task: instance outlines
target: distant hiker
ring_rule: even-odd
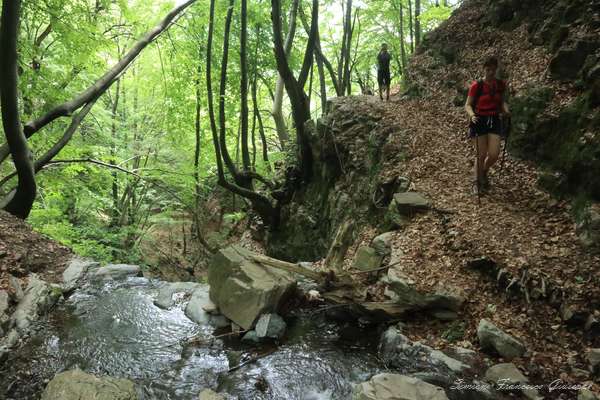
[[[387,44],[383,43],[381,49],[377,57],[378,65],[378,75],[379,95],[381,100],[383,100],[383,90],[387,91],[386,92],[386,100],[389,101],[390,91],[390,79],[391,81],[390,64],[391,56],[387,49]]]
[[[485,79],[473,82],[469,90],[465,108],[470,120],[469,129],[469,134],[477,155],[474,170],[473,194],[485,193],[489,188],[489,182],[488,173],[490,169],[498,159],[501,145],[501,138],[503,134],[503,117],[509,117],[510,113],[506,99],[506,82],[495,78],[498,66],[498,60],[494,57],[489,57],[484,63]]]

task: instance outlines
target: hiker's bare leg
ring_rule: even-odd
[[[381,84],[379,84],[379,96],[382,101],[383,99],[383,89]]]
[[[390,87],[389,82],[386,86],[386,98],[388,102],[390,98]]]
[[[484,168],[483,169],[485,174],[495,164],[499,157],[500,152],[501,148],[501,137],[496,134],[487,134],[487,157],[485,160]]]
[[[481,180],[483,176],[484,164],[487,156],[488,150],[488,135],[482,135],[472,139],[473,147],[475,151],[476,157],[474,168],[474,180]]]

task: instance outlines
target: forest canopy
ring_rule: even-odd
[[[191,235],[210,249],[200,227],[213,215],[213,198],[229,199],[225,211],[230,218],[239,219],[239,213],[251,210],[267,225],[277,225],[280,206],[286,201],[288,188],[311,179],[310,122],[325,112],[329,97],[376,92],[376,57],[382,43],[388,43],[392,57],[392,85],[402,91],[403,71],[426,34],[447,18],[456,5],[453,1],[407,0],[338,1],[278,0],[193,0],[173,2],[157,0],[47,0],[32,2],[3,0],[1,42],[3,144],[0,148],[0,206],[81,253],[101,260],[140,261],[139,242],[155,221],[184,217],[190,222]]]

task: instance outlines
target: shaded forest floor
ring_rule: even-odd
[[[43,280],[53,283],[62,283],[62,273],[73,254],[71,250],[46,236],[32,230],[31,226],[25,222],[5,212],[0,210],[0,289],[8,289],[8,278],[10,273],[21,281],[21,285],[25,288],[27,276],[31,273],[37,273]]]

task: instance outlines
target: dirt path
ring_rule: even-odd
[[[457,286],[463,289],[468,300],[461,317],[465,322],[464,345],[478,348],[476,330],[480,319],[485,317],[527,344],[532,356],[516,360],[537,382],[547,383],[558,378],[575,383],[589,379],[574,368],[587,369],[584,354],[587,347],[598,347],[598,339],[586,341],[581,327],[571,328],[562,322],[557,306],[562,304],[597,313],[600,296],[600,257],[581,246],[575,234],[574,222],[567,202],[558,202],[536,186],[538,171],[527,163],[507,157],[501,173],[499,163],[491,170],[492,187],[489,195],[482,196],[480,206],[470,187],[472,166],[475,154],[466,137],[466,119],[462,108],[452,106],[447,95],[437,99],[417,100],[395,99],[387,105],[385,123],[400,125],[400,129],[389,138],[396,151],[406,153],[405,161],[390,160],[384,170],[386,176],[397,175],[410,178],[415,190],[432,199],[434,207],[447,211],[443,213],[430,212],[416,217],[406,229],[395,234],[393,259],[402,261],[398,268],[414,280],[419,288],[429,290],[439,284]],[[547,288],[553,288],[555,293],[535,299],[535,291],[529,293],[529,303],[523,290],[507,292],[494,280],[467,267],[468,261],[487,256],[514,277],[522,278],[524,273],[528,288],[539,287],[543,279]],[[424,321],[419,323],[424,330],[414,330],[416,336],[427,335],[434,345],[443,346],[446,342],[438,338],[449,326],[444,323]]]

